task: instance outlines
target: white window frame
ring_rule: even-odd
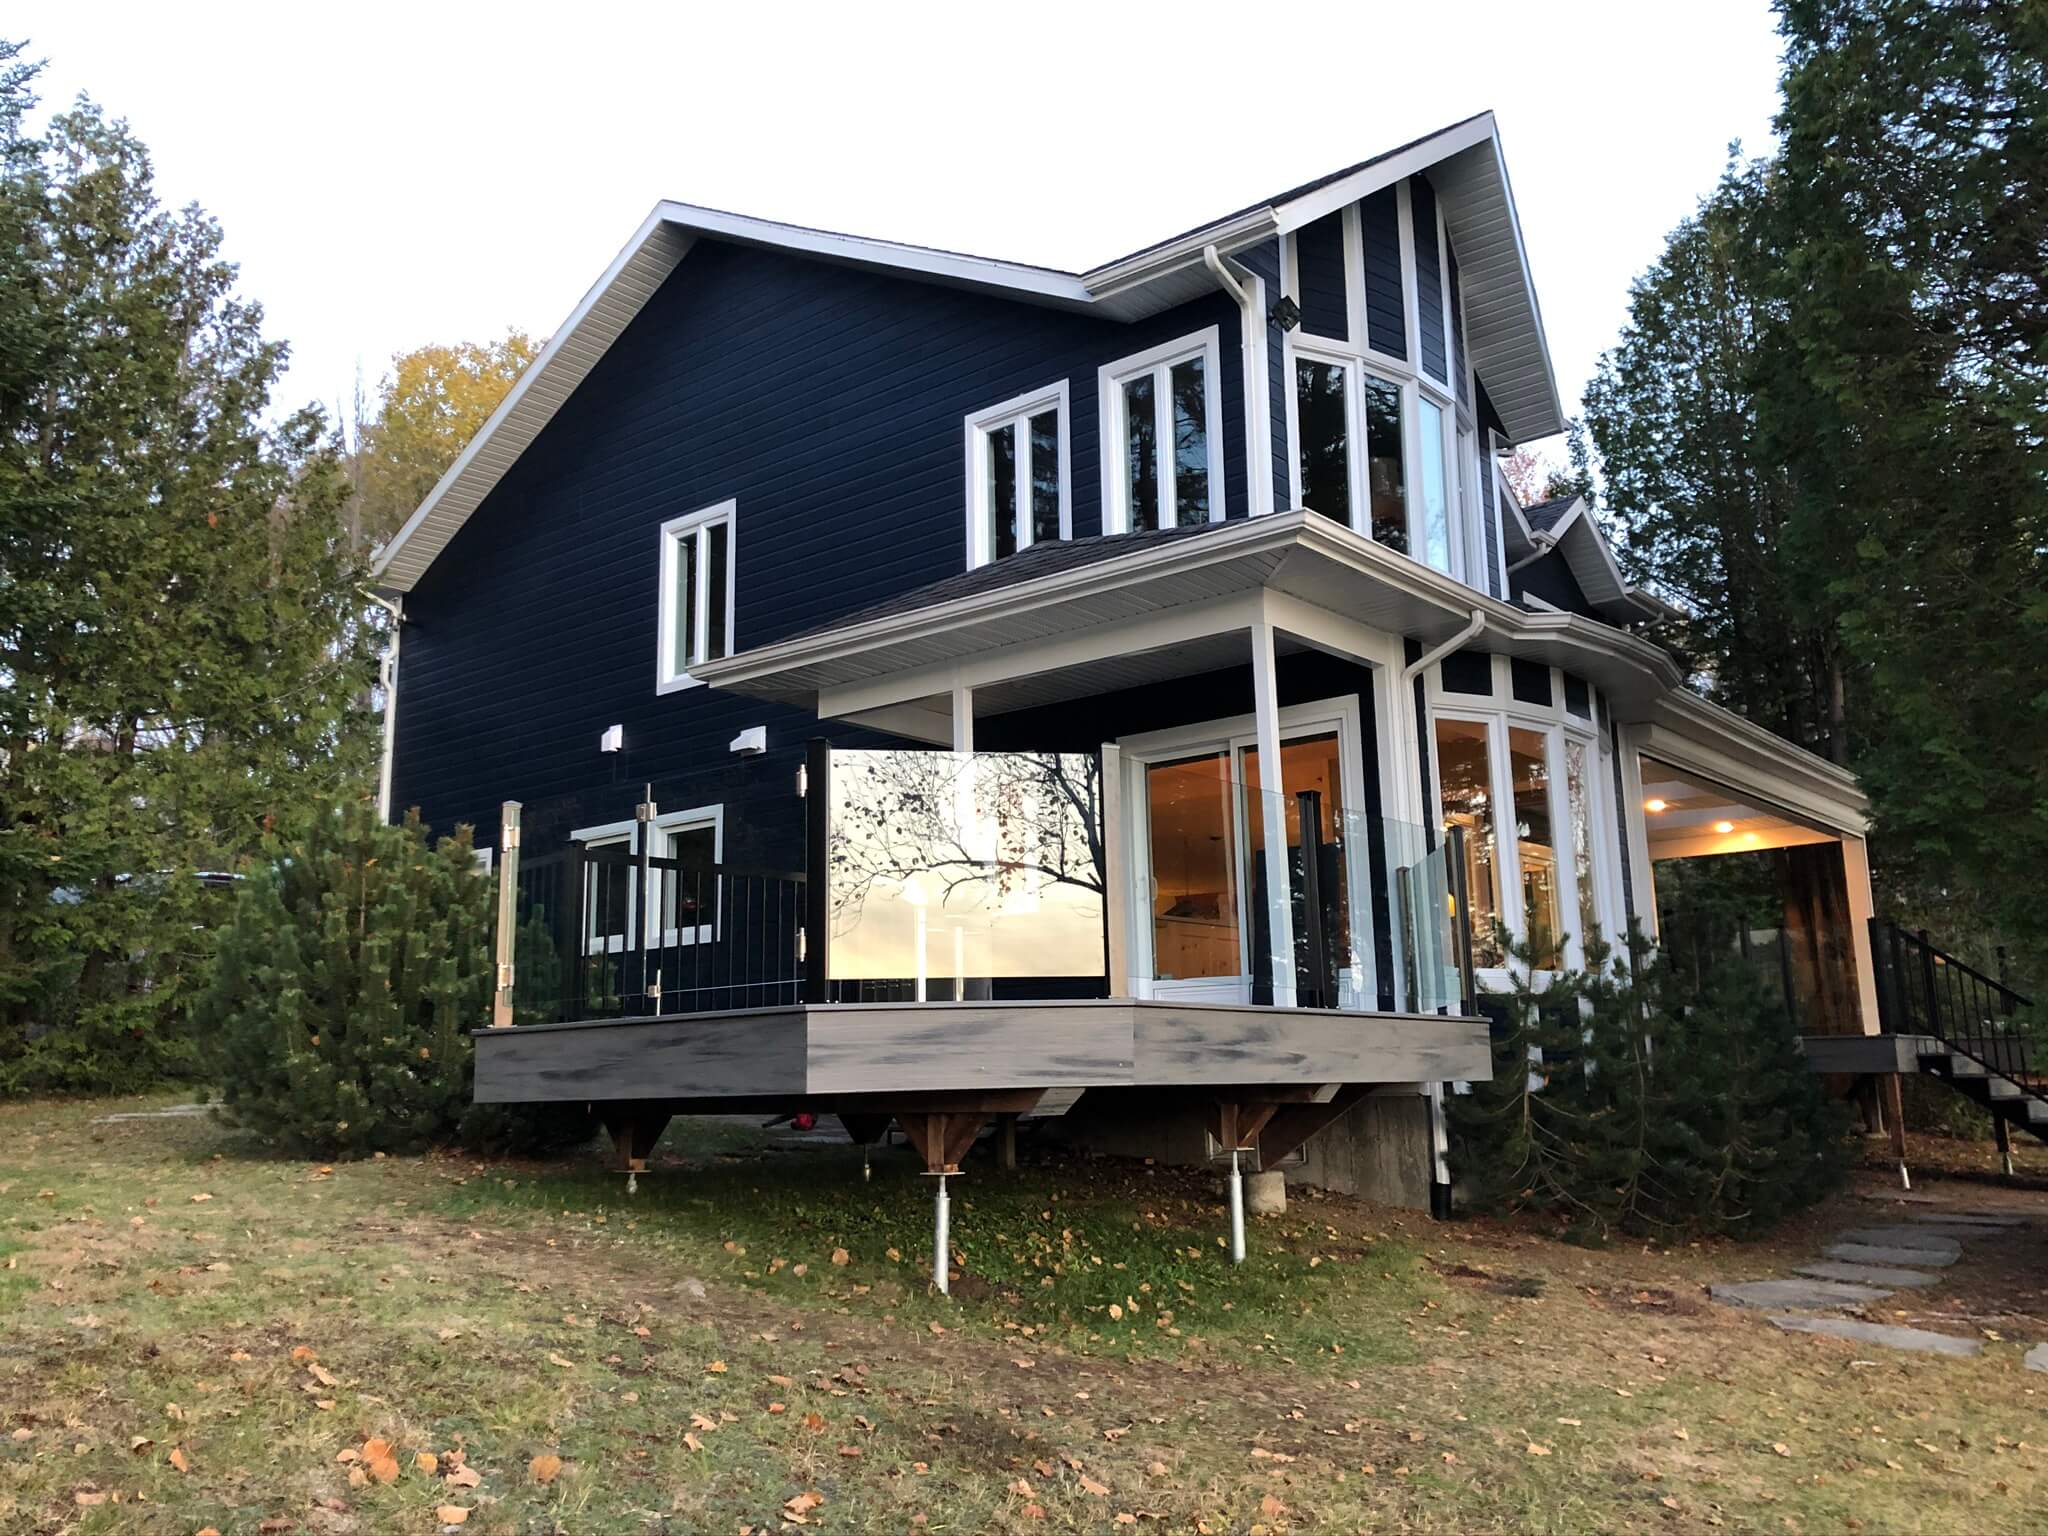
[[[646,914],[642,940],[644,946],[675,947],[713,941],[722,923],[722,912],[714,912],[712,922],[683,930],[668,928],[657,938],[654,929],[656,904],[652,890],[642,893],[637,880],[627,880],[627,911],[622,931],[601,936],[595,932],[596,913],[587,882],[583,897],[584,913],[584,954],[623,953],[625,933],[633,932],[644,908]],[[724,807],[721,803],[657,814],[652,824],[655,830],[654,857],[672,857],[678,833],[709,827],[713,834],[713,864],[723,862]],[[625,820],[571,830],[570,840],[588,847],[626,845],[637,857],[641,822]],[[658,882],[661,873],[650,870],[649,880]]]
[[[684,539],[699,541],[693,605],[698,629],[695,648],[700,654],[708,647],[710,604],[710,528],[721,525],[726,528],[726,551],[724,621],[724,657],[735,653],[737,540],[736,500],[730,499],[664,521],[660,529],[656,689],[659,695],[702,685],[700,680],[685,669],[674,667],[675,628],[680,619],[675,600],[675,576]]]
[[[1133,530],[1126,475],[1128,453],[1123,392],[1124,384],[1149,372],[1154,378],[1159,528],[1175,526],[1175,455],[1172,451],[1170,374],[1173,366],[1200,356],[1203,366],[1206,447],[1210,523],[1226,520],[1221,389],[1220,327],[1212,326],[1107,364],[1098,371],[1102,497],[1105,533],[1121,533]]]
[[[1040,389],[1022,394],[995,406],[968,414],[964,419],[966,490],[966,543],[968,568],[972,569],[995,560],[992,509],[988,502],[989,435],[1006,427],[1014,427],[1019,451],[1017,474],[1018,554],[1035,543],[1029,496],[1032,480],[1030,460],[1030,419],[1051,409],[1057,413],[1059,538],[1063,541],[1072,539],[1070,416],[1070,382],[1063,378]]]
[[[1347,460],[1346,475],[1349,498],[1349,527],[1370,537],[1370,508],[1361,505],[1361,496],[1370,490],[1364,470],[1363,435],[1365,416],[1360,359],[1339,347],[1310,340],[1287,347],[1286,374],[1286,400],[1288,440],[1292,448],[1289,466],[1289,503],[1297,509],[1305,504],[1301,469],[1302,441],[1299,402],[1298,364],[1304,360],[1340,369],[1343,375]]]
[[[1432,803],[1429,814],[1440,835],[1443,823],[1443,789],[1435,722],[1445,720],[1485,725],[1498,850],[1499,919],[1512,935],[1525,939],[1528,927],[1522,892],[1520,842],[1511,820],[1514,805],[1509,733],[1513,728],[1535,731],[1544,735],[1553,848],[1563,937],[1563,966],[1583,968],[1586,951],[1580,912],[1576,859],[1570,844],[1570,812],[1565,741],[1577,741],[1587,750],[1594,914],[1610,944],[1622,937],[1615,921],[1619,892],[1618,864],[1603,853],[1604,846],[1618,843],[1611,783],[1612,757],[1604,754],[1596,692],[1593,719],[1582,719],[1565,709],[1563,670],[1549,668],[1552,704],[1547,708],[1514,700],[1509,658],[1490,657],[1491,692],[1486,696],[1444,690],[1440,668],[1431,668],[1428,680],[1429,755]],[[1482,967],[1480,973],[1495,988],[1507,985],[1508,967]]]

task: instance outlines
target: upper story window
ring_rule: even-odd
[[[967,417],[968,560],[970,567],[1008,556],[1037,543],[1070,538],[1068,389],[1066,380]]]
[[[700,663],[729,655],[734,648],[734,576],[733,537],[736,502],[730,500],[668,520],[661,528],[657,684],[660,693],[697,685],[691,670]]]
[[[1104,367],[1099,374],[1106,533],[1183,526],[1220,520],[1225,516],[1220,435],[1219,331],[1213,327]]]
[[[1339,246],[1331,216],[1289,237],[1284,272],[1295,294],[1321,283],[1328,317],[1316,335],[1305,325],[1286,334],[1292,377],[1290,434],[1294,447],[1294,504],[1312,509],[1484,591],[1498,554],[1486,539],[1482,518],[1492,509],[1489,466],[1480,459],[1462,327],[1464,309],[1445,227],[1425,183],[1418,180],[1385,189],[1343,213],[1343,272],[1328,272]]]

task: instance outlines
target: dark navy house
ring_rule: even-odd
[[[1845,773],[1698,699],[1653,633],[1667,605],[1630,585],[1584,504],[1518,505],[1495,457],[1562,428],[1562,412],[1494,120],[1482,115],[1079,275],[767,222],[660,203],[379,560],[379,584],[402,608],[386,799],[442,829],[473,823],[501,882],[498,1012],[478,1037],[478,1097],[592,1101],[635,1167],[672,1114],[750,1108],[834,1113],[860,1140],[899,1126],[935,1173],[954,1168],[981,1127],[1034,1117],[1100,1148],[1301,1162],[1300,1177],[1418,1203],[1449,1198],[1437,1106],[1443,1084],[1489,1072],[1479,995],[1509,962],[1497,934],[1521,935],[1543,967],[1577,965],[1592,932],[1655,925],[1658,862],[1769,847],[1807,864],[1813,910],[1850,937],[1816,949],[1814,987],[1850,1032],[1870,1022],[1863,798]]]

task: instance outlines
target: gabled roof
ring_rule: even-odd
[[[384,588],[411,588],[700,238],[795,252],[816,259],[1123,321],[1140,319],[1215,291],[1204,251],[1231,254],[1300,227],[1409,175],[1428,170],[1457,253],[1466,288],[1465,322],[1472,356],[1512,442],[1562,431],[1563,416],[1493,117],[1489,111],[1081,274],[769,221],[677,202],[659,202],[416,511],[379,554],[373,575]]]
[[[1510,570],[1548,560],[1563,560],[1581,591],[1602,615],[1615,623],[1641,622],[1670,616],[1675,610],[1655,595],[1630,585],[1620,568],[1611,545],[1584,497],[1576,494],[1550,499],[1522,509],[1510,495],[1503,502],[1511,515],[1504,519],[1505,547]]]

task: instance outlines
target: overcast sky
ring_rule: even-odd
[[[1075,270],[1088,267],[1489,107],[1497,115],[1561,390],[1569,408],[1623,319],[1627,285],[1717,176],[1730,140],[1765,148],[1776,92],[1777,42],[1764,0],[1694,0],[1694,4],[1430,4],[1391,15],[1383,4],[943,6],[601,5],[225,5],[16,0],[0,29],[46,59],[45,105],[87,92],[130,122],[152,150],[165,199],[198,201],[221,220],[244,286],[294,352],[282,400],[345,400],[359,371],[373,388],[392,354],[432,340],[482,339],[512,326],[551,333],[659,198]]]

